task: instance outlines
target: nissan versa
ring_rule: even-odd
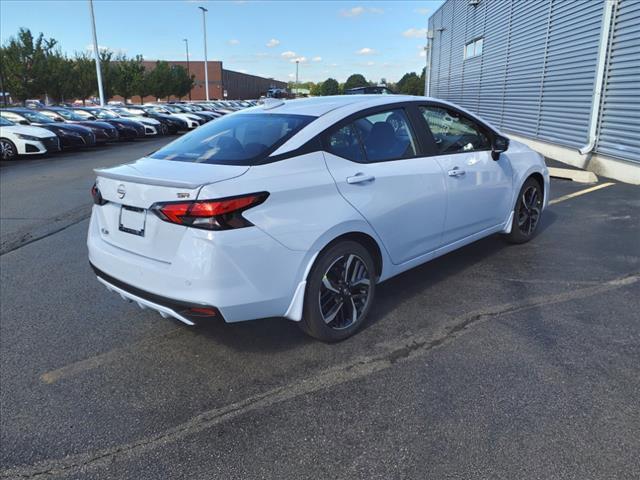
[[[339,341],[359,330],[372,307],[377,283],[490,234],[503,233],[511,242],[522,243],[533,237],[549,197],[549,175],[542,156],[520,143],[509,141],[487,122],[452,104],[427,98],[395,95],[351,95],[286,101],[270,99],[265,104],[230,114],[207,124],[138,161],[99,171],[93,190],[94,205],[88,235],[89,258],[100,283],[123,297],[189,324],[208,318],[234,322],[280,315],[297,322],[307,334],[325,341]]]

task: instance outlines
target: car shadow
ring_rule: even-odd
[[[378,286],[374,309],[370,312],[368,320],[363,327],[363,331],[375,325],[400,305],[423,293],[431,287],[509,248],[518,248],[518,246],[509,244],[497,233],[412,269],[388,280]],[[200,323],[193,327],[195,332],[205,337],[214,339],[237,351],[246,351],[275,352],[291,349],[316,342],[301,331],[296,323],[284,318],[266,318],[257,320],[228,324],[221,320]],[[539,226],[537,236],[544,235],[545,231],[556,221],[557,215],[553,212],[546,210]]]

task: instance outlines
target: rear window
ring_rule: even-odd
[[[152,154],[152,158],[187,162],[232,165],[252,165],[283,143],[315,118],[310,116],[262,113],[264,114],[241,114],[225,116],[210,122],[187,134]]]

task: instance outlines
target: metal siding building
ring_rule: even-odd
[[[632,164],[640,163],[640,0],[611,0],[610,17],[606,16],[607,0],[448,0],[429,18],[430,54],[429,95],[449,100],[482,116],[507,133],[576,151],[589,143],[591,120],[598,74],[598,59],[603,58],[602,94],[597,113],[596,143],[592,155],[606,156]],[[481,41],[481,54],[467,56],[466,45],[477,40]],[[602,35],[606,35],[603,56],[599,55]],[[611,18],[608,31],[602,26],[606,18]]]

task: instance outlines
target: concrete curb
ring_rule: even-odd
[[[582,183],[598,183],[598,177],[592,172],[583,170],[567,169],[551,167],[548,167],[549,172],[550,176],[554,178],[567,179],[577,182]]]

